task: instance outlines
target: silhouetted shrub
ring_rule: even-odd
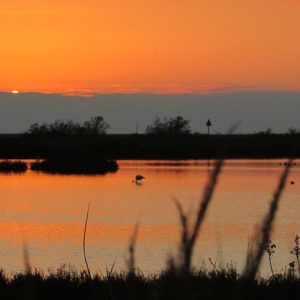
[[[268,129],[256,132],[255,133],[255,134],[260,135],[271,135],[272,134],[272,130],[273,129],[269,128]]]
[[[176,116],[178,117],[169,118],[169,119],[165,117],[162,121],[158,116],[154,119],[153,123],[146,128],[146,133],[148,134],[165,135],[171,135],[190,134],[191,132],[190,125],[190,121],[185,119],[180,116]]]
[[[58,120],[52,123],[48,124],[44,123],[40,124],[36,123],[32,124],[27,132],[28,133],[34,135],[93,135],[101,135],[106,134],[107,130],[109,129],[109,125],[105,122],[102,116],[92,117],[89,121],[87,121],[82,125],[71,120],[64,121]]]
[[[300,133],[300,131],[293,127],[290,127],[287,132],[288,134],[295,135]]]

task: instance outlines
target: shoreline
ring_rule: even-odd
[[[291,157],[300,158],[300,134],[251,134],[217,135],[197,134],[174,136],[161,136],[141,134],[114,134],[91,136],[87,135],[79,136],[64,136],[17,134],[0,134],[0,158],[4,159],[9,158],[24,159],[70,157],[85,157],[90,156],[116,160],[151,160],[155,159],[166,160],[209,159],[223,158],[230,159],[282,159]]]

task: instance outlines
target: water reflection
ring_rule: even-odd
[[[68,176],[40,174],[29,171],[23,175],[10,175],[0,174],[1,199],[0,230],[0,250],[3,258],[1,267],[9,271],[22,270],[22,241],[26,237],[32,264],[45,269],[58,267],[62,263],[72,263],[80,269],[84,264],[81,245],[87,204],[91,202],[90,218],[87,233],[87,254],[92,270],[103,269],[117,260],[117,269],[123,269],[129,239],[136,221],[140,219],[141,223],[137,244],[137,264],[142,270],[158,272],[164,265],[168,254],[175,253],[179,238],[179,227],[177,213],[171,198],[176,197],[187,210],[192,207],[196,210],[209,170],[213,169],[213,163],[207,164],[207,160],[194,160],[190,161],[119,161],[120,169],[117,173],[100,176]],[[223,264],[232,262],[242,269],[247,249],[247,241],[257,227],[266,211],[285,160],[231,160],[226,162],[224,169],[197,245],[194,260],[195,265],[200,266],[204,259],[209,267],[208,257]],[[273,260],[278,272],[287,265],[292,259],[289,253],[293,246],[294,236],[300,233],[299,207],[299,162],[291,171],[289,182],[292,180],[296,183],[287,187],[280,205],[272,240],[277,244],[277,252]],[[143,174],[146,178],[142,185],[131,183],[136,174]],[[261,272],[269,272],[267,263]]]

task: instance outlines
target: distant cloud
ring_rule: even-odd
[[[91,88],[87,87],[79,87],[75,88],[65,85],[59,88],[52,87],[48,89],[43,88],[39,89],[20,89],[20,93],[34,93],[55,94],[59,94],[69,96],[77,96],[90,97],[99,94],[142,94],[165,95],[203,95],[221,93],[221,94],[243,92],[299,92],[300,90],[295,87],[276,87],[278,88],[263,86],[245,86],[223,85],[209,85],[168,83],[158,83],[149,82],[145,83],[104,83],[94,84],[95,87]],[[11,92],[11,90],[0,88],[0,92]]]
[[[6,11],[0,11],[0,15],[39,15],[63,14],[83,13],[87,13],[89,11],[83,10],[18,10],[10,10]]]
[[[55,11],[51,11],[33,10],[31,11],[2,11],[1,10],[0,15],[30,15],[47,14],[59,14],[63,12]]]

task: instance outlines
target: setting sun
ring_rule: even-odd
[[[15,90],[14,90],[10,93],[15,94],[19,94],[19,91]]]

